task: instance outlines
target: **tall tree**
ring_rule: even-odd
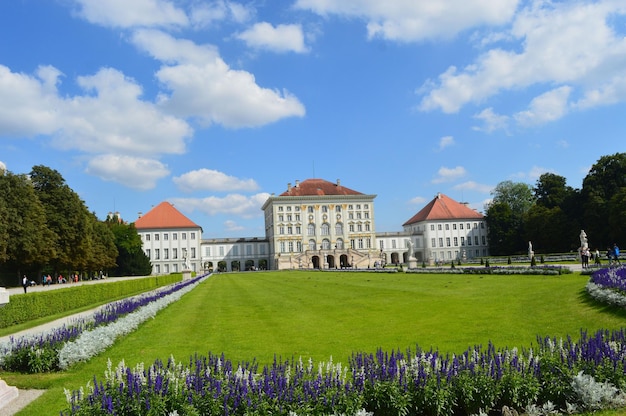
[[[492,255],[507,255],[520,251],[519,240],[516,236],[518,225],[512,210],[510,206],[503,202],[492,202],[487,208],[485,218],[488,228],[489,249]]]
[[[569,251],[579,246],[579,221],[580,211],[578,205],[578,195],[577,191],[566,185],[566,178],[552,173],[544,173],[539,177],[534,188],[534,195],[537,202],[529,209],[524,218],[524,233],[526,239],[533,242],[535,248],[545,252],[560,252]]]
[[[620,194],[622,188],[626,187],[626,153],[617,153],[613,155],[601,157],[592,167],[583,181],[582,195],[584,212],[583,216],[584,220],[583,226],[590,238],[605,246],[614,242],[619,242],[620,235],[613,230],[611,225],[623,221],[623,217],[612,218],[613,214],[619,211],[611,207],[611,199],[615,196]]]
[[[118,254],[118,250],[115,244],[115,236],[112,230],[105,222],[99,221],[94,213],[92,213],[89,220],[90,226],[90,231],[88,237],[90,241],[91,253],[89,260],[87,269],[91,271],[97,271],[101,270],[108,271],[116,267],[116,261]]]
[[[0,199],[4,212],[2,228],[8,237],[2,251],[2,258],[8,267],[16,271],[18,276],[21,270],[31,269],[47,263],[56,254],[53,246],[49,244],[54,237],[47,225],[45,211],[37,196],[30,180],[24,175],[15,175],[5,170],[0,177]]]
[[[511,181],[503,181],[498,184],[492,192],[493,198],[487,209],[486,215],[486,219],[489,231],[490,250],[492,254],[503,255],[508,254],[525,252],[527,245],[522,234],[524,217],[535,202],[535,198],[530,185],[523,183],[515,183]]]
[[[143,251],[141,239],[134,225],[122,222],[117,216],[107,218],[106,223],[115,237],[115,242],[118,252],[118,256],[116,260],[117,266],[111,270],[111,275],[115,276],[134,275],[149,275],[153,269],[149,259]]]
[[[48,226],[55,235],[52,243],[57,255],[51,262],[55,270],[78,269],[86,269],[88,260],[91,254],[88,236],[89,230],[89,212],[84,203],[73,190],[66,185],[65,181],[59,172],[50,168],[39,165],[32,168],[30,175],[35,191],[45,210]]]

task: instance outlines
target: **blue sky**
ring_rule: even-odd
[[[286,0],[282,1],[118,0],[18,0],[0,2],[0,165],[15,173],[28,173],[35,164],[57,169],[99,219],[116,210],[129,222],[166,199],[203,228],[205,237],[264,236],[262,204],[270,194],[286,191],[287,184],[317,176],[367,194],[375,194],[376,231],[395,231],[439,191],[482,211],[496,183],[506,180],[534,184],[541,173],[550,172],[566,177],[569,186],[579,188],[590,167],[602,156],[626,151],[626,4],[623,0],[589,1],[443,0]]]

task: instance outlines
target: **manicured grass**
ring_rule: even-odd
[[[56,414],[66,406],[62,388],[77,389],[96,376],[101,380],[109,357],[115,366],[123,358],[130,367],[139,362],[150,364],[157,358],[165,360],[171,355],[184,362],[192,354],[223,353],[233,361],[256,359],[264,364],[272,361],[275,354],[287,360],[293,356],[319,361],[345,361],[353,351],[374,351],[380,347],[386,350],[420,347],[424,349],[437,348],[441,351],[460,353],[470,346],[492,342],[498,347],[531,347],[538,335],[563,337],[569,334],[576,338],[580,330],[620,329],[626,321],[626,312],[594,303],[583,289],[589,277],[576,274],[557,276],[431,275],[352,273],[299,271],[295,272],[262,272],[216,275],[158,314],[157,318],[144,324],[139,330],[116,343],[114,347],[87,363],[81,364],[62,374],[32,376],[28,375],[1,374],[9,384],[51,389],[20,415]]]

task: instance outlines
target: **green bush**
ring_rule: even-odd
[[[35,292],[24,294],[11,295],[9,303],[2,307],[0,317],[0,328],[5,328],[23,323],[46,316],[69,312],[85,307],[99,304],[161,287],[181,280],[181,274],[148,277],[89,285],[68,286],[67,288],[55,290]]]

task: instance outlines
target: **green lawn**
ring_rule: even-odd
[[[155,358],[167,359],[171,355],[181,361],[193,354],[223,353],[233,361],[256,359],[262,363],[271,362],[275,354],[285,359],[301,356],[305,359],[343,361],[354,351],[374,351],[379,347],[389,350],[420,347],[424,349],[435,348],[445,352],[461,352],[470,346],[492,342],[498,347],[530,347],[538,335],[577,336],[581,328],[593,332],[599,328],[618,329],[626,323],[626,311],[594,304],[583,289],[589,277],[576,274],[557,276],[483,276],[352,273],[299,272],[260,272],[219,275],[212,277],[129,336],[119,341],[101,356],[61,374],[37,375],[0,374],[10,385],[49,388],[49,392],[19,415],[57,414],[66,405],[62,388],[77,389],[95,376],[102,378],[108,357],[115,364],[124,359],[129,366],[139,362],[152,363]]]

